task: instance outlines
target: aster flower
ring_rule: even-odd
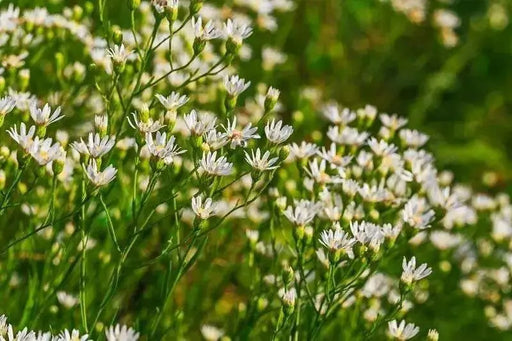
[[[68,309],[69,309],[77,305],[79,302],[78,298],[63,291],[59,291],[56,293],[57,299],[61,305]]]
[[[106,329],[105,332],[106,341],[137,341],[139,338],[139,333],[133,329],[126,326],[117,324],[115,327],[111,326]]]
[[[147,133],[145,137],[147,147],[150,154],[155,157],[163,161],[167,164],[171,164],[176,156],[186,152],[186,150],[182,150],[180,147],[175,144],[175,136],[170,136],[168,140],[165,131],[164,133],[156,132],[156,135],[154,139],[152,133]]]
[[[395,338],[401,341],[409,340],[410,339],[417,335],[419,331],[419,327],[418,327],[411,323],[407,323],[407,325],[405,320],[403,320],[398,324],[397,320],[393,320],[388,323],[389,331],[390,335]]]
[[[87,167],[83,166],[87,176],[92,183],[97,187],[105,186],[109,183],[115,178],[117,171],[111,164],[103,171],[99,170],[95,159],[91,159]]]
[[[297,297],[296,289],[292,287],[292,288],[289,289],[281,288],[278,293],[282,301],[286,306],[291,306],[292,308],[295,304]]]
[[[99,133],[93,133],[89,133],[87,143],[81,138],[80,141],[76,141],[71,144],[71,147],[81,154],[90,156],[96,159],[101,157],[106,154],[112,149],[115,144],[115,137],[107,136],[101,137]]]
[[[324,147],[322,147],[322,150],[317,152],[318,155],[323,159],[330,163],[331,167],[331,168],[335,168],[344,167],[348,165],[353,158],[354,157],[350,155],[346,156],[342,156],[337,154],[337,147],[335,143],[331,143],[330,147],[328,150]]]
[[[33,142],[36,128],[35,126],[31,126],[28,130],[24,123],[21,123],[19,133],[16,126],[13,127],[7,131],[11,138],[17,142],[25,151],[25,152],[29,152],[31,146]]]
[[[115,64],[119,64],[120,65],[125,63],[132,54],[132,52],[126,49],[123,43],[120,45],[114,45],[113,48],[107,49],[107,54],[112,60]]]
[[[315,144],[302,141],[300,145],[293,143],[289,146],[290,148],[290,155],[292,159],[306,159],[316,154],[318,150],[318,148]]]
[[[322,111],[323,115],[330,121],[334,124],[341,125],[346,125],[350,123],[356,119],[356,113],[351,111],[347,108],[340,110],[339,106],[335,103],[330,103],[325,105]]]
[[[197,113],[196,110],[192,110],[188,115],[184,115],[185,126],[186,125],[192,135],[200,136],[211,130],[215,128],[216,118],[214,115],[207,113]]]
[[[179,108],[187,103],[189,99],[186,95],[181,95],[173,90],[170,95],[166,97],[157,93],[155,96],[166,110],[169,111],[175,111]]]
[[[224,331],[223,330],[211,325],[202,325],[201,328],[201,333],[203,337],[204,337],[206,341],[216,341],[220,340],[223,336],[224,335]]]
[[[80,332],[79,331],[74,329],[70,332],[69,330],[65,329],[56,337],[56,341],[89,341],[88,336],[87,334],[80,336]]]
[[[53,113],[49,104],[45,104],[42,109],[38,108],[35,102],[32,102],[29,108],[30,110],[30,114],[34,122],[38,125],[42,126],[46,126],[59,120],[65,116],[60,115],[61,111],[61,107],[57,107]]]
[[[159,130],[165,126],[158,121],[154,121],[152,118],[148,118],[148,120],[144,122],[144,121],[138,119],[137,114],[138,113],[132,112],[131,115],[132,115],[132,119],[128,118],[128,122],[131,127],[137,130],[142,134],[145,136],[148,133],[153,133]]]
[[[430,227],[430,222],[434,219],[435,215],[434,211],[428,208],[425,200],[421,199],[414,195],[405,205],[402,211],[402,219],[411,226],[418,229],[425,229]]]
[[[327,167],[326,161],[322,159],[320,162],[316,159],[315,160],[310,161],[307,168],[305,169],[307,174],[316,182],[320,184],[337,183],[342,183],[342,178],[346,176],[342,168],[337,168],[339,174],[332,176],[326,172],[326,165]]]
[[[65,152],[60,144],[57,141],[54,145],[52,138],[40,139],[37,136],[30,147],[29,153],[39,164],[39,165],[43,166],[57,159],[65,158]]]
[[[272,170],[278,168],[278,166],[274,166],[277,161],[278,161],[278,157],[270,158],[270,152],[266,151],[262,156],[261,151],[258,147],[255,153],[253,149],[250,154],[245,151],[245,159],[249,164],[253,168],[257,170],[263,172],[261,171]]]
[[[217,150],[221,148],[226,145],[229,141],[227,137],[226,133],[216,131],[215,129],[212,129],[207,132],[203,134],[203,139],[207,146],[210,150]]]
[[[225,36],[239,46],[243,43],[243,40],[249,37],[252,33],[252,27],[242,24],[236,23],[229,18],[224,25]]]
[[[226,136],[230,142],[230,147],[233,149],[239,146],[246,147],[248,139],[259,139],[260,135],[256,134],[258,127],[252,127],[252,123],[248,123],[242,130],[238,130],[236,126],[237,121],[236,116],[231,122],[229,119],[226,126],[222,125],[226,133]]]
[[[364,221],[358,222],[359,221],[350,222],[350,228],[351,232],[354,237],[360,244],[369,246],[371,248],[376,251],[378,251],[385,238],[380,226],[369,222]]]
[[[233,166],[234,165],[226,160],[228,159],[224,156],[220,156],[217,158],[217,151],[211,152],[203,153],[203,156],[200,162],[200,165],[203,170],[210,175],[217,176],[226,176],[231,174]]]
[[[288,125],[283,125],[282,121],[275,122],[277,121],[273,120],[269,121],[265,127],[265,135],[269,141],[275,144],[279,144],[284,142],[291,136],[293,132],[293,128]]]
[[[206,199],[203,203],[203,199],[201,196],[197,196],[192,198],[191,203],[192,209],[195,214],[201,219],[207,219],[215,215],[216,211],[216,206],[213,202],[211,198],[206,198]]]
[[[386,141],[382,140],[378,141],[377,139],[372,137],[367,142],[369,147],[371,148],[375,155],[383,157],[388,156],[396,152],[398,149],[395,145],[391,144],[388,144]]]
[[[197,19],[193,17],[192,20],[192,27],[194,31],[195,38],[200,39],[198,40],[205,41],[210,40],[218,38],[222,33],[217,29],[212,21],[208,21],[203,28],[202,22],[202,18],[198,17]]]
[[[246,82],[245,79],[241,78],[237,75],[234,75],[230,76],[226,76],[224,80],[224,83],[226,90],[230,96],[235,97],[236,97],[246,90],[250,85],[251,83],[250,81]]]
[[[369,135],[367,132],[359,132],[356,128],[335,126],[331,126],[328,130],[327,135],[332,141],[340,145],[359,146],[365,142]]]
[[[416,268],[416,258],[413,256],[408,262],[404,256],[402,264],[403,271],[401,276],[401,280],[406,284],[409,285],[424,278],[428,276],[432,273],[432,269],[425,263]]]
[[[6,96],[1,98],[0,99],[0,119],[5,116],[15,108],[16,104],[16,102],[14,98],[10,96]]]
[[[399,133],[399,136],[403,144],[404,144],[409,147],[413,148],[417,148],[421,147],[428,141],[429,137],[428,135],[421,133],[416,130],[405,129],[401,129]]]
[[[295,201],[295,207],[289,206],[286,209],[283,213],[288,220],[292,223],[298,226],[304,226],[310,223],[315,217],[321,208],[321,204],[320,204],[306,200]]]
[[[385,114],[381,114],[379,117],[383,125],[393,131],[395,131],[406,125],[408,121],[407,119],[400,117],[399,117],[395,114],[391,115]]]
[[[322,231],[319,241],[324,246],[331,252],[336,252],[341,250],[347,254],[348,254],[350,258],[354,257],[353,253],[352,248],[356,241],[354,238],[352,238],[345,232],[340,228],[336,228],[335,230],[331,229]]]

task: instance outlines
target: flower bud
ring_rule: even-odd
[[[2,93],[4,91],[6,82],[4,77],[0,76],[0,93]]]
[[[278,99],[279,99],[280,91],[272,87],[271,86],[268,90],[266,95],[264,104],[265,112],[269,112],[273,110],[273,109],[277,103]]]
[[[205,41],[200,38],[195,37],[193,44],[193,50],[195,55],[199,55],[204,49],[206,45],[206,41]]]
[[[103,137],[107,135],[108,125],[108,116],[106,115],[96,115],[95,118],[95,127],[101,137]]]
[[[193,15],[197,14],[201,9],[203,5],[203,0],[191,0],[189,10],[190,10],[190,14]]]
[[[295,275],[293,268],[290,266],[285,266],[285,267],[282,272],[282,279],[286,286],[288,286],[293,282]]]
[[[439,339],[439,334],[437,330],[435,329],[431,329],[428,331],[427,340],[430,341],[438,341]]]
[[[28,87],[30,79],[30,70],[28,69],[23,69],[18,72],[18,83],[21,89],[24,90]]]
[[[5,187],[6,179],[6,175],[4,171],[2,170],[0,170],[0,190],[3,190]]]
[[[237,101],[237,97],[228,94],[225,99],[224,103],[226,111],[227,112],[229,113],[230,112],[236,107]]]
[[[123,41],[123,35],[121,29],[117,26],[113,26],[112,29],[112,38],[113,40],[116,45],[120,45]]]
[[[130,10],[134,10],[138,8],[140,6],[141,2],[141,0],[129,0],[128,3],[129,1],[129,6]]]

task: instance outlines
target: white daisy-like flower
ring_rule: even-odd
[[[188,114],[184,116],[184,121],[191,134],[196,136],[200,136],[214,129],[216,122],[216,117],[209,113],[199,113],[195,110],[193,110]]]
[[[384,126],[390,129],[391,130],[395,131],[406,125],[408,121],[406,118],[403,118],[396,115],[397,114],[389,115],[384,113],[379,116],[379,118]]]
[[[124,64],[127,60],[132,54],[132,52],[126,49],[123,43],[120,45],[114,45],[113,48],[107,49],[107,55],[111,58],[114,63],[119,64]]]
[[[214,129],[212,129],[205,133],[203,136],[204,141],[210,150],[217,150],[221,148],[226,145],[229,141],[225,132],[219,132]]]
[[[87,167],[83,166],[85,170],[87,176],[92,183],[97,187],[104,186],[113,181],[117,173],[117,169],[110,165],[103,171],[99,170],[95,159],[91,159]]]
[[[242,44],[244,39],[248,38],[252,33],[252,28],[247,25],[236,23],[232,20],[228,19],[224,25],[224,32],[227,38],[232,40],[235,44],[240,45]]]
[[[343,168],[337,168],[339,174],[335,175],[331,175],[326,172],[327,166],[326,160],[323,159],[319,162],[316,158],[309,162],[307,169],[305,168],[306,173],[317,183],[322,184],[341,183],[345,175]]]
[[[395,145],[391,144],[389,144],[385,141],[384,140],[380,140],[380,141],[373,137],[369,139],[367,143],[368,145],[374,153],[375,155],[383,157],[388,156],[396,152],[398,149]]]
[[[134,112],[130,115],[132,115],[132,119],[128,118],[128,122],[132,128],[133,128],[139,131],[139,132],[145,136],[148,133],[153,133],[159,130],[165,126],[158,121],[154,121],[151,117],[146,122],[142,122],[144,121],[138,119],[137,115],[138,114]]]
[[[75,296],[67,293],[63,291],[59,291],[56,293],[57,299],[61,305],[68,309],[69,309],[77,305],[79,302],[78,298]]]
[[[5,97],[0,98],[0,116],[5,116],[14,109],[16,105],[16,101],[13,97],[9,96],[5,96]]]
[[[435,216],[435,212],[430,208],[429,210],[425,199],[421,198],[421,199],[414,195],[405,205],[402,211],[402,218],[406,223],[415,228],[420,229],[424,229],[429,228],[431,223]]]
[[[194,213],[201,219],[207,219],[216,214],[216,206],[211,198],[207,198],[203,202],[203,198],[200,196],[196,196],[191,199],[191,206]]]
[[[80,336],[80,332],[78,330],[74,329],[70,332],[68,329],[64,329],[55,339],[57,341],[89,341],[88,335],[87,334]]]
[[[105,331],[105,336],[107,341],[137,341],[139,338],[139,333],[133,329],[126,326],[117,324],[115,327],[113,326],[108,327]]]
[[[337,151],[337,147],[335,143],[331,143],[330,147],[328,150],[324,147],[323,146],[322,150],[317,152],[318,155],[323,159],[330,163],[331,167],[331,168],[335,168],[344,167],[348,165],[353,158],[354,157],[350,155],[344,156],[338,155]]]
[[[152,133],[147,133],[145,137],[147,147],[150,154],[155,157],[162,160],[167,164],[171,164],[176,156],[186,152],[186,150],[182,150],[180,147],[175,144],[175,140],[176,140],[174,136],[170,136],[168,140],[166,133],[156,132],[156,135],[154,139]]]
[[[175,111],[179,108],[187,103],[189,99],[186,95],[182,95],[177,92],[173,91],[170,95],[166,97],[157,93],[155,96],[166,110],[169,111]]]
[[[390,335],[395,338],[401,341],[409,340],[410,339],[417,335],[419,331],[419,327],[418,327],[411,323],[407,323],[407,325],[405,320],[403,320],[399,323],[395,320],[393,320],[388,323],[389,331]]]
[[[298,226],[304,226],[310,223],[315,217],[321,208],[321,204],[306,200],[295,201],[295,207],[289,205],[283,213],[288,220],[292,223]]]
[[[357,242],[356,239],[352,238],[345,232],[340,228],[336,228],[322,231],[319,241],[324,246],[331,252],[336,252],[340,250],[348,254],[350,258],[354,257],[352,249],[353,245]]]
[[[19,133],[16,126],[13,127],[8,130],[7,131],[11,138],[17,142],[25,151],[25,152],[29,152],[31,145],[33,144],[36,127],[32,125],[28,130],[25,124],[21,122]]]
[[[200,39],[198,40],[205,41],[215,39],[219,37],[223,33],[217,29],[212,21],[208,21],[203,28],[202,22],[202,18],[198,17],[197,19],[193,17],[192,20],[192,26],[194,33],[195,38]]]
[[[289,146],[290,150],[290,157],[293,159],[306,159],[316,154],[318,150],[318,148],[315,144],[306,142],[307,141],[302,141],[300,145],[296,143],[293,143]]]
[[[56,122],[64,117],[61,113],[61,107],[57,107],[53,113],[51,108],[49,104],[45,104],[43,108],[38,108],[36,103],[33,101],[29,108],[31,117],[36,124],[42,126],[47,126],[52,123]]]
[[[219,176],[226,176],[231,174],[233,166],[234,165],[226,160],[228,159],[224,156],[220,156],[217,159],[217,151],[211,152],[203,153],[203,156],[200,162],[201,169],[210,175]]]
[[[252,150],[250,154],[244,151],[245,155],[245,159],[249,164],[253,168],[257,170],[263,172],[261,171],[272,170],[279,167],[275,165],[279,158],[278,157],[270,158],[271,155],[269,151],[266,151],[262,156],[261,150],[258,148],[256,151]]]
[[[221,339],[224,334],[223,330],[211,325],[202,325],[201,328],[201,333],[205,340],[208,341],[217,341]]]
[[[31,144],[29,152],[32,157],[39,163],[39,165],[43,166],[57,159],[65,158],[65,152],[61,145],[57,142],[53,144],[53,140],[51,138],[41,139],[40,140],[37,136],[32,144]]]
[[[428,135],[418,132],[420,131],[407,129],[403,129],[399,131],[399,136],[403,144],[404,144],[409,147],[414,148],[418,148],[423,146],[428,141],[429,137]]]
[[[226,136],[230,142],[230,147],[233,149],[239,146],[244,147],[247,145],[247,141],[251,139],[258,139],[261,137],[256,133],[258,129],[257,127],[252,127],[252,123],[248,123],[242,130],[237,129],[236,125],[237,121],[236,116],[232,121],[228,121],[226,126],[222,125],[226,133]]]
[[[81,154],[90,156],[96,159],[101,157],[110,151],[114,147],[115,143],[115,137],[107,136],[101,137],[99,133],[93,133],[89,133],[87,143],[82,138],[80,141],[76,141],[71,144],[71,147]]]
[[[297,298],[297,294],[296,289],[292,287],[293,288],[288,289],[282,288],[279,290],[278,294],[284,304],[288,306],[294,306]]]
[[[334,124],[341,125],[346,125],[350,123],[356,119],[356,113],[347,108],[341,110],[338,105],[339,104],[334,103],[330,103],[325,105],[322,111],[323,115],[330,121]]]
[[[245,79],[241,78],[237,75],[234,75],[230,76],[226,76],[224,80],[224,83],[226,90],[230,96],[235,97],[236,97],[246,90],[250,85],[251,83],[250,81],[246,82]]]
[[[269,141],[275,144],[280,144],[284,142],[291,136],[293,132],[293,128],[288,125],[283,125],[282,121],[275,122],[277,121],[273,120],[269,121],[265,127],[265,135]]]
[[[412,283],[420,280],[428,276],[432,273],[432,269],[425,263],[422,264],[418,267],[416,267],[416,258],[413,256],[408,262],[404,256],[402,264],[403,271],[401,277],[402,282],[408,285],[412,284]]]

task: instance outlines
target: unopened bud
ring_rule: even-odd
[[[112,38],[113,40],[116,45],[120,45],[123,41],[123,35],[121,29],[117,26],[113,26],[112,29]]]

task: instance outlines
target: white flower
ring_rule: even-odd
[[[324,147],[323,146],[322,150],[317,152],[318,155],[325,160],[331,164],[331,168],[335,168],[344,167],[349,164],[353,157],[350,155],[346,156],[342,156],[337,154],[337,148],[335,143],[331,143],[329,150],[328,150]]]
[[[224,331],[214,326],[208,325],[202,325],[201,328],[201,333],[206,341],[217,341],[224,335]]]
[[[280,94],[280,90],[277,89],[271,86],[272,87],[269,87],[266,94],[266,98],[274,103],[278,101]]]
[[[6,115],[13,110],[16,105],[16,101],[13,97],[9,96],[4,96],[6,97],[0,98],[0,117]]]
[[[293,288],[291,288],[287,290],[285,288],[281,288],[278,293],[283,303],[284,304],[288,306],[294,306],[296,301],[297,297],[296,289],[292,287]]]
[[[230,19],[228,19],[224,26],[225,33],[228,38],[229,38],[238,45],[241,45],[244,39],[248,38],[252,33],[252,29],[251,27],[246,25],[240,24],[234,22]]]
[[[428,208],[425,199],[421,199],[414,195],[405,205],[402,211],[402,219],[411,226],[420,229],[425,229],[430,227],[430,222],[434,219],[435,215],[434,211]]]
[[[105,136],[102,138],[98,133],[94,134],[93,132],[89,133],[87,143],[85,143],[83,139],[72,143],[71,147],[81,154],[90,156],[93,158],[100,158],[111,150],[115,144],[115,137]]]
[[[390,335],[398,340],[403,341],[410,339],[417,335],[419,331],[419,327],[418,327],[411,323],[406,324],[406,320],[402,320],[398,325],[396,320],[393,320],[388,323],[389,331]]]
[[[62,305],[66,308],[69,309],[73,307],[78,304],[79,301],[78,298],[63,291],[58,291],[56,295],[59,302]]]
[[[432,273],[432,269],[425,263],[416,268],[416,258],[413,256],[408,262],[404,256],[402,264],[403,271],[401,277],[401,279],[404,283],[409,285],[416,281],[418,281],[428,276]]]
[[[237,119],[235,117],[232,122],[228,120],[227,126],[222,125],[226,133],[226,136],[230,142],[230,147],[233,149],[238,146],[245,147],[249,139],[258,139],[261,137],[256,133],[258,128],[256,127],[252,127],[252,123],[248,123],[242,130],[238,130],[236,126]]]
[[[219,176],[226,176],[231,174],[233,166],[234,165],[226,160],[228,159],[224,156],[220,156],[217,160],[217,151],[213,152],[202,153],[204,154],[200,162],[201,167],[204,171],[210,175]]]
[[[216,121],[216,117],[214,115],[207,113],[197,113],[196,110],[192,110],[188,115],[184,115],[185,124],[189,130],[192,135],[200,136],[213,129],[214,129]]]
[[[335,103],[330,103],[323,107],[323,115],[333,123],[339,125],[346,125],[350,123],[356,119],[356,113],[347,108],[340,111],[339,106]]]
[[[288,125],[283,125],[282,121],[275,122],[277,121],[273,120],[269,121],[265,127],[265,135],[269,141],[275,144],[279,144],[284,142],[291,136],[293,132],[293,128]]]
[[[374,250],[378,251],[385,238],[384,234],[382,231],[381,227],[375,224],[364,221],[360,222],[356,221],[354,222],[350,222],[350,228],[353,235],[356,240],[363,245],[367,245]]]
[[[383,125],[391,130],[395,131],[406,125],[408,121],[407,119],[400,117],[399,117],[395,114],[391,115],[385,114],[381,114],[379,117]]]
[[[318,148],[315,144],[302,141],[300,145],[293,143],[289,146],[290,148],[290,155],[292,159],[306,159],[316,154],[318,150]]]
[[[189,99],[186,95],[181,95],[173,90],[170,95],[166,97],[157,93],[155,96],[164,107],[167,111],[174,111],[176,110],[187,103]]]
[[[35,132],[36,128],[35,126],[31,126],[28,130],[24,123],[21,123],[19,133],[16,126],[13,127],[7,131],[10,136],[14,140],[27,152],[29,151],[34,139]]]
[[[208,21],[203,28],[202,22],[202,18],[198,17],[197,19],[193,17],[192,20],[192,27],[194,31],[195,38],[203,41],[210,40],[218,38],[222,33],[217,29],[212,21]]]
[[[399,136],[402,141],[406,146],[414,148],[418,148],[422,146],[428,141],[429,137],[429,136],[419,132],[417,130],[403,129],[399,131]]]
[[[314,160],[309,162],[309,167],[305,169],[307,174],[316,182],[320,184],[337,183],[342,182],[342,177],[346,177],[344,173],[343,168],[338,168],[338,175],[333,176],[329,175],[326,171],[326,162],[323,158],[320,162],[315,158]]]
[[[53,113],[49,104],[45,104],[43,108],[41,109],[38,108],[35,102],[32,102],[29,108],[30,110],[30,114],[33,120],[37,125],[46,126],[59,120],[65,116],[60,115],[61,111],[61,107],[57,107]]]
[[[321,207],[321,204],[316,203],[306,200],[295,201],[295,208],[289,205],[283,213],[288,220],[294,224],[298,226],[304,226],[312,221],[315,217]]]
[[[180,147],[175,144],[175,137],[171,135],[168,141],[165,131],[164,133],[156,132],[156,136],[153,140],[153,133],[147,133],[145,137],[147,147],[150,154],[157,158],[163,160],[167,165],[173,162],[176,156],[186,152],[186,150],[181,150]]]
[[[191,206],[194,213],[201,219],[207,219],[214,215],[215,215],[216,207],[211,198],[207,198],[204,202],[201,196],[196,196],[198,197],[193,197],[191,201]]]
[[[241,78],[237,75],[234,75],[230,76],[226,76],[224,80],[224,83],[226,90],[230,96],[235,97],[236,97],[246,90],[250,85],[251,83],[250,81],[246,82],[245,79]]]
[[[342,250],[349,255],[350,259],[354,257],[352,250],[352,248],[356,241],[354,238],[350,238],[349,235],[340,228],[337,228],[334,230],[331,229],[322,231],[319,241],[324,246],[332,252],[335,252],[339,250]]]
[[[220,149],[221,148],[226,145],[229,141],[227,137],[226,133],[215,131],[217,130],[213,129],[204,134],[203,136],[204,142],[208,145],[209,149],[214,150]]]
[[[127,60],[132,54],[132,52],[126,49],[125,48],[124,44],[120,44],[122,45],[114,45],[114,47],[113,48],[107,49],[107,55],[112,59],[114,63],[119,64],[124,64]]]
[[[151,2],[156,11],[161,14],[162,13],[167,9],[177,9],[179,4],[179,0],[151,0]]]
[[[388,144],[386,141],[382,140],[378,141],[377,139],[372,137],[367,142],[369,147],[371,148],[375,155],[383,157],[388,156],[396,152],[398,149],[395,145],[391,144]]]
[[[29,152],[32,157],[41,165],[43,166],[57,159],[61,159],[65,157],[65,152],[60,144],[57,141],[54,145],[51,138],[43,139],[39,139],[37,136],[32,144],[31,144]]]
[[[139,333],[133,329],[126,326],[117,324],[115,327],[113,326],[108,327],[105,331],[106,341],[137,341],[139,338]]]
[[[100,187],[108,184],[115,178],[117,171],[111,164],[103,171],[99,171],[97,164],[95,159],[91,159],[87,167],[83,166],[86,172],[86,174],[89,179],[96,187]]]
[[[58,341],[89,341],[88,336],[87,334],[80,336],[80,332],[79,331],[74,329],[70,332],[69,330],[65,329],[57,336],[55,340]]]
[[[130,120],[130,118],[128,118],[128,122],[132,128],[136,129],[145,136],[148,133],[153,133],[159,130],[165,126],[158,121],[154,121],[151,117],[145,122],[142,121],[137,118],[137,114],[134,112],[131,114],[134,120]]]
[[[7,317],[4,315],[0,315],[0,337],[2,337],[6,335],[8,330],[9,325],[7,322]]]
[[[362,145],[368,137],[370,135],[366,132],[359,132],[356,128],[335,126],[332,126],[328,128],[327,136],[334,142],[341,145],[358,146]]]
[[[271,170],[279,167],[273,165],[278,161],[278,157],[270,158],[270,152],[266,151],[262,156],[259,147],[255,153],[253,149],[250,154],[245,151],[245,159],[249,164],[252,167],[259,171]]]

